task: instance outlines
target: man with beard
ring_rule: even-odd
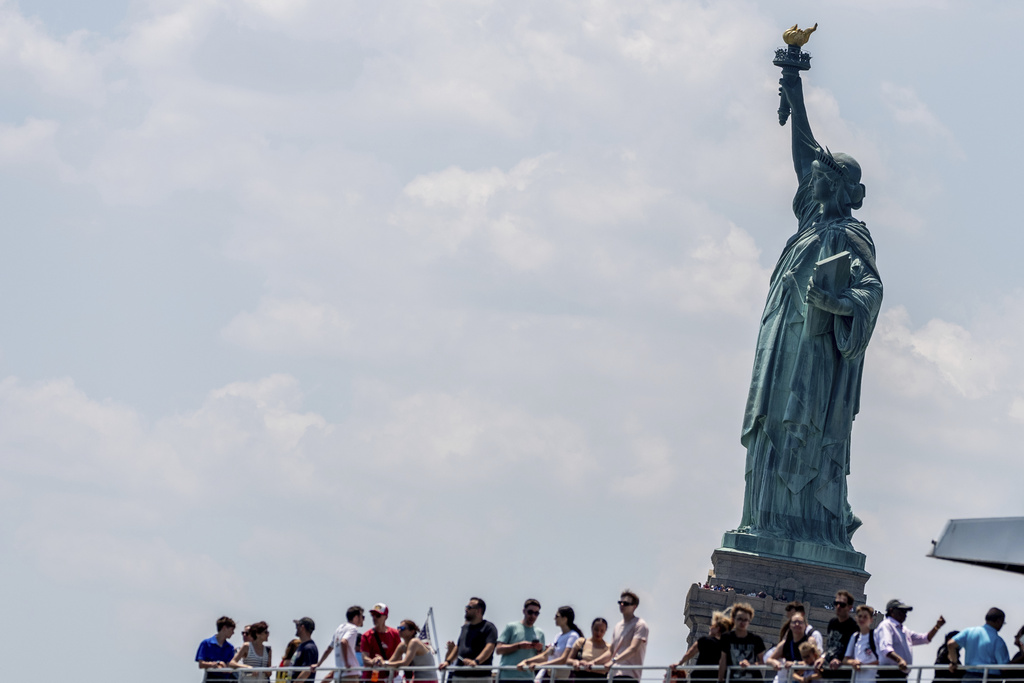
[[[438,665],[439,671],[451,666],[461,667],[449,679],[451,683],[464,679],[489,678],[493,655],[498,637],[497,629],[494,624],[483,619],[487,604],[480,598],[472,597],[465,608],[465,623],[462,628],[457,644],[451,641],[447,642],[448,650],[446,658]],[[475,671],[470,669],[482,667]]]

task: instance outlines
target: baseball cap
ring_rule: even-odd
[[[307,631],[312,632],[315,630],[315,623],[313,619],[309,617],[303,617],[292,621],[297,625],[301,625],[305,627]]]
[[[371,613],[378,613],[386,617],[389,613],[388,606],[384,603],[377,603],[369,610]]]
[[[908,611],[912,611],[913,607],[909,605],[904,603],[898,599],[893,599],[887,602],[886,609],[887,613],[895,609],[899,609]]]

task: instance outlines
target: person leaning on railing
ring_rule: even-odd
[[[722,647],[721,636],[732,628],[732,620],[722,612],[716,610],[712,616],[711,624],[708,635],[699,638],[673,667],[673,672],[677,678],[686,678],[686,673],[682,668],[686,662],[696,656],[698,660],[694,663],[699,667],[713,665],[718,665],[722,654]],[[692,672],[691,679],[715,679],[718,671],[710,669],[697,669]]]
[[[904,623],[908,614],[914,608],[897,599],[887,602],[886,617],[876,629],[875,634],[880,664],[885,665],[897,664],[898,670],[884,669],[879,671],[877,678],[906,679],[908,669],[913,663],[912,646],[930,643],[946,620],[940,615],[937,621],[930,631],[925,634],[911,631]]]
[[[520,670],[527,669],[533,671],[542,666],[565,666],[570,654],[572,646],[584,634],[575,623],[575,613],[571,606],[561,606],[556,612],[554,620],[561,632],[554,642],[537,655],[520,662],[517,666]],[[546,681],[568,679],[570,672],[566,669],[547,669],[544,677]]]
[[[1005,642],[997,633],[1005,623],[1005,613],[1001,609],[994,607],[987,611],[984,625],[966,628],[947,641],[950,662],[948,671],[956,672],[959,665],[959,654],[961,649],[965,649],[964,662],[966,666],[1005,665],[1011,661]],[[964,678],[981,678],[984,672],[980,668],[967,671]],[[997,669],[991,669],[988,674],[998,676],[1001,672]]]
[[[495,625],[489,621],[483,619],[486,609],[486,603],[480,598],[472,597],[465,608],[465,623],[461,630],[458,643],[448,641],[447,657],[438,666],[440,671],[450,666],[469,667],[467,668],[481,667],[480,671],[470,671],[463,668],[451,676],[449,682],[461,679],[488,677],[498,635]]]
[[[607,678],[606,667],[594,664],[595,660],[601,659],[608,652],[610,645],[604,640],[608,627],[608,623],[603,617],[598,617],[593,620],[591,627],[591,638],[577,638],[571,649],[567,664],[574,669],[573,678],[577,680],[584,679],[603,679]]]
[[[873,624],[874,616],[874,608],[867,605],[861,605],[856,608],[856,620],[858,627],[858,632],[852,635],[848,644],[843,663],[850,666],[854,669],[853,683],[875,683],[877,670],[873,669],[861,670],[862,665],[874,666],[879,663],[878,649],[875,641]]]
[[[747,670],[748,666],[763,665],[766,649],[763,639],[756,634],[748,632],[748,628],[755,614],[752,606],[748,603],[736,603],[732,607],[733,630],[722,635],[722,653],[719,666],[718,681],[725,683],[727,668],[731,668],[730,678],[734,681],[762,679],[761,671]]]
[[[345,672],[346,669],[353,670],[359,668],[361,664],[357,656],[359,636],[359,632],[365,621],[364,609],[358,605],[353,605],[346,610],[346,621],[338,626],[329,642],[327,647],[317,663],[317,667],[321,666],[333,651],[335,668],[339,670],[337,678],[351,680],[359,677],[359,673],[352,671]],[[335,679],[335,672],[331,671],[321,682]]]
[[[777,673],[775,679],[776,683],[785,683],[786,679],[785,669],[791,668],[795,662],[802,662],[800,647],[807,642],[815,642],[807,632],[807,625],[806,618],[803,613],[795,612],[789,620],[789,628],[784,638],[765,658],[765,663],[771,665]]]
[[[252,624],[248,627],[250,639],[239,648],[232,661],[232,665],[239,668],[267,668],[271,666],[272,657],[271,648],[267,643],[269,636],[268,624],[263,620]],[[269,676],[266,672],[241,674],[240,679],[243,683],[264,683]]]
[[[794,665],[791,679],[797,683],[809,683],[822,677],[822,673],[817,666],[818,661],[822,654],[814,640],[809,639],[800,645],[799,652],[803,666]]]
[[[397,628],[401,641],[386,664],[390,667],[435,667],[436,663],[428,646],[418,638],[419,628],[412,620],[407,619],[400,622]],[[435,671],[417,670],[408,672],[405,680],[420,683],[432,683],[437,681],[437,675]]]
[[[224,615],[216,621],[217,631],[215,635],[202,641],[199,646],[195,658],[199,668],[203,670],[228,668],[233,667],[235,648],[229,641],[236,627],[235,621]],[[213,671],[215,672],[206,672],[206,680],[229,680],[234,678],[233,673]]]

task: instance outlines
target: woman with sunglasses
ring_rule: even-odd
[[[603,665],[595,665],[594,661],[608,654],[610,645],[604,640],[608,627],[608,623],[604,618],[598,617],[593,620],[591,630],[592,638],[578,638],[570,649],[568,664],[574,669],[573,676],[575,680],[586,679],[607,679],[607,667]]]
[[[249,641],[243,643],[236,653],[231,665],[237,668],[267,668],[271,666],[271,648],[267,643],[269,636],[268,624],[264,621],[260,621],[248,626]],[[268,675],[265,671],[253,674],[241,673],[240,680],[247,683],[263,683],[268,680]]]
[[[436,669],[436,664],[433,654],[430,649],[422,640],[418,638],[419,628],[416,623],[408,619],[401,621],[397,628],[402,642],[398,646],[391,658],[385,663],[389,667],[432,667]],[[418,670],[408,672],[406,678],[418,683],[437,682],[436,670]]]
[[[566,665],[573,645],[583,634],[574,621],[575,616],[574,611],[570,606],[561,606],[556,612],[554,620],[556,625],[561,629],[561,633],[554,643],[535,656],[521,662],[516,667],[521,670],[528,668],[532,671],[539,665],[558,666]],[[549,680],[561,680],[569,678],[569,669],[564,669],[549,670],[544,679]]]

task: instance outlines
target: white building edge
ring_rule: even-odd
[[[1017,573],[1024,573],[1024,517],[1007,517],[1001,518],[955,519],[949,521],[938,541],[933,541],[933,548],[928,557],[976,565]]]

